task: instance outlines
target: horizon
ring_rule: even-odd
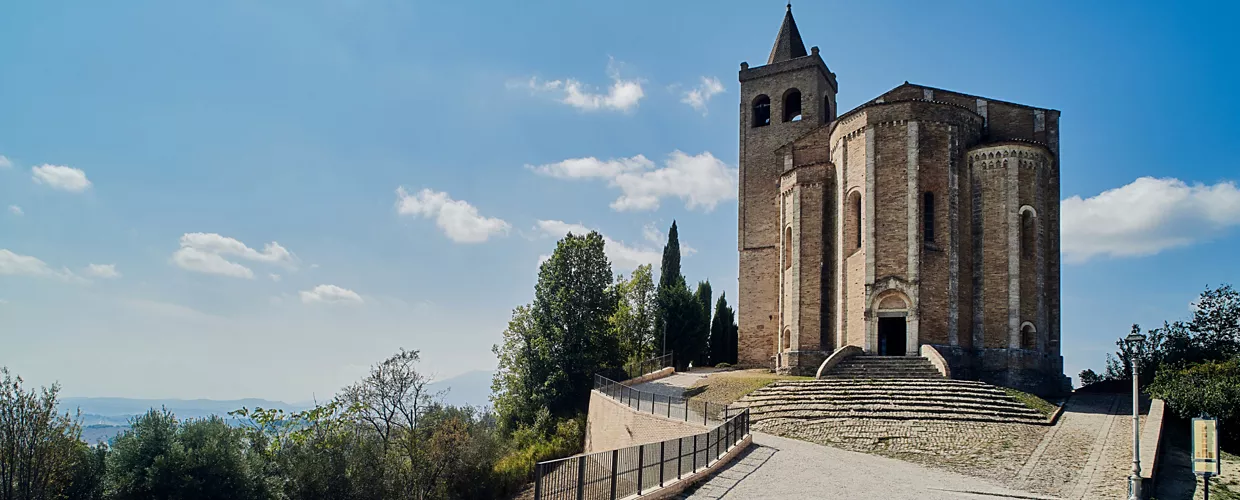
[[[0,6],[0,253],[0,363],[35,387],[59,382],[64,398],[324,401],[400,348],[421,351],[420,369],[440,382],[496,368],[491,346],[498,343],[513,308],[530,302],[538,266],[567,231],[599,230],[615,274],[659,261],[669,225],[677,220],[687,281],[710,280],[715,292],[737,298],[737,121],[739,64],[764,62],[784,12],[784,2],[529,6],[488,3],[493,15],[474,16],[475,5],[453,4],[281,2],[261,6],[235,0],[197,7],[149,1],[70,8],[42,3]],[[1240,241],[1240,166],[1228,150],[1240,104],[1229,92],[1240,37],[1225,25],[1240,8],[1196,2],[1109,5],[1066,2],[992,6],[984,11],[884,3],[792,6],[806,46],[816,46],[839,80],[841,113],[905,82],[1061,110],[1062,346],[1066,376],[1097,369],[1134,322],[1147,329],[1191,316],[1193,302],[1205,287],[1240,282],[1234,249]],[[950,12],[957,24],[984,26],[1003,19],[1002,36],[942,32],[936,21]],[[634,36],[635,25],[670,34],[667,40]]]

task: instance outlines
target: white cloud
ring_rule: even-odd
[[[122,276],[116,269],[115,264],[95,264],[91,263],[86,270],[86,274],[100,278],[110,279],[113,278],[118,278]]]
[[[258,262],[278,264],[291,269],[296,267],[296,257],[276,242],[266,244],[262,252],[252,249],[238,240],[213,233],[185,233],[180,240],[180,248],[172,255],[172,261],[183,269],[197,272],[249,279],[253,279],[253,271],[244,265],[228,260],[224,256],[232,256]]]
[[[597,178],[606,179],[609,185],[622,191],[622,195],[610,204],[615,211],[637,211],[658,209],[661,198],[676,197],[685,201],[686,208],[712,211],[720,202],[734,199],[737,195],[738,169],[731,167],[708,152],[690,156],[678,150],[671,153],[662,168],[655,168],[655,164],[642,155],[619,159],[599,160],[593,157],[568,159],[556,163],[526,167],[541,175],[564,179],[582,179]]]
[[[434,218],[438,227],[453,241],[459,243],[479,243],[487,241],[492,235],[505,234],[511,228],[509,224],[501,219],[481,216],[475,207],[464,201],[454,200],[445,192],[440,192],[424,189],[415,194],[410,194],[401,186],[398,190],[397,212],[401,215],[418,216],[426,218]]]
[[[19,275],[39,277],[51,277],[77,283],[88,283],[89,281],[75,274],[66,267],[59,271],[54,270],[43,261],[35,257],[17,254],[7,249],[0,249],[0,275]]]
[[[1187,246],[1207,239],[1230,227],[1240,225],[1240,191],[1234,182],[1222,182],[1209,186],[1198,183],[1191,186],[1178,179],[1142,177],[1129,184],[1085,199],[1074,196],[1061,201],[1062,254],[1068,262],[1082,262],[1097,256],[1123,257],[1152,255],[1167,249]]]
[[[658,245],[660,249],[667,244],[667,236],[652,223],[649,223],[643,226],[643,237],[649,242],[653,244]],[[681,255],[686,257],[697,253],[696,249],[688,245],[680,240]]]
[[[608,67],[608,75],[612,80],[612,84],[605,93],[594,92],[576,79],[542,81],[535,77],[531,78],[526,85],[531,91],[557,94],[560,102],[584,111],[612,110],[626,112],[637,108],[640,100],[645,96],[641,80],[621,78],[615,60],[610,60]]]
[[[82,170],[65,166],[61,166],[45,164],[31,168],[33,181],[37,184],[44,184],[55,189],[71,192],[83,192],[92,185]]]
[[[363,299],[360,295],[353,291],[333,285],[322,284],[315,287],[311,290],[298,292],[303,303],[363,303]]]
[[[602,234],[604,241],[604,251],[609,260],[617,270],[629,271],[641,265],[649,264],[658,265],[663,257],[661,247],[656,248],[631,246]],[[548,237],[562,238],[571,231],[574,235],[584,235],[589,233],[590,229],[580,224],[575,224],[557,220],[538,220],[535,229]],[[539,266],[544,261],[550,258],[550,255],[539,256]]]
[[[20,206],[16,205],[8,205],[8,211],[14,215],[20,216],[24,214],[23,210]]]
[[[687,104],[704,115],[708,113],[707,104],[712,97],[720,93],[724,92],[724,87],[720,81],[714,77],[707,77],[703,76],[699,85],[689,90],[684,92],[681,102]]]
[[[280,275],[278,274],[273,273],[269,274],[270,279],[274,282],[278,282],[282,279]]]
[[[3,155],[0,155],[0,169],[4,169],[11,168],[13,164],[8,158]]]

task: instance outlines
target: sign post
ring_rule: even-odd
[[[1204,486],[1204,499],[1209,500],[1209,477],[1220,475],[1221,469],[1219,455],[1219,447],[1217,431],[1218,423],[1217,419],[1204,417],[1192,419],[1192,430],[1193,470],[1195,474],[1203,476]]]

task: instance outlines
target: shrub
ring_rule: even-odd
[[[1220,437],[1224,446],[1240,446],[1240,377],[1240,357],[1226,361],[1207,361],[1195,364],[1166,367],[1158,372],[1153,383],[1147,389],[1147,393],[1156,398],[1164,399],[1169,407],[1181,417],[1194,418],[1204,413],[1220,420]]]

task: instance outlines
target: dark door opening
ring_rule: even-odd
[[[878,320],[878,354],[886,356],[906,356],[906,321],[904,317],[880,317]]]

